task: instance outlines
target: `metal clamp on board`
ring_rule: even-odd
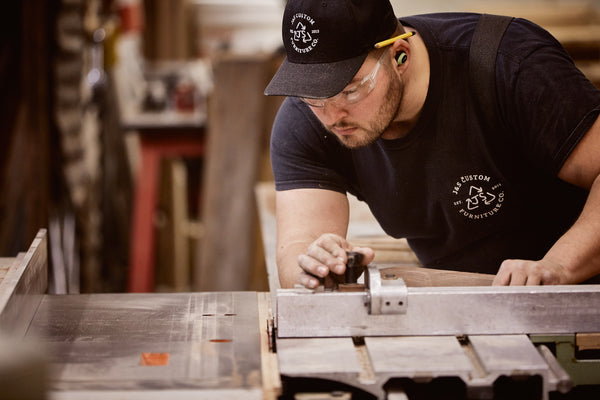
[[[375,315],[386,314],[406,314],[408,305],[407,303],[408,293],[408,289],[403,279],[395,276],[395,275],[383,280],[381,274],[377,267],[373,265],[368,265],[365,276],[365,283],[367,291],[369,314]]]

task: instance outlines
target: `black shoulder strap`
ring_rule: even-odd
[[[479,20],[475,30],[470,49],[469,63],[471,88],[478,104],[479,111],[485,115],[487,121],[495,121],[498,119],[497,114],[496,88],[495,79],[496,78],[495,71],[497,52],[506,29],[513,19],[512,17],[494,15],[486,14],[482,14]]]

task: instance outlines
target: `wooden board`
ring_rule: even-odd
[[[460,286],[490,286],[494,278],[494,275],[454,271],[441,270],[404,265],[405,266],[394,266],[381,269],[382,279],[394,279],[397,277],[401,277],[409,287],[437,287]]]
[[[600,333],[578,333],[576,336],[576,344],[579,351],[588,350],[600,350]]]
[[[0,285],[3,280],[12,264],[14,263],[15,259],[16,258],[0,258]]]
[[[0,285],[0,331],[19,338],[25,334],[47,288],[48,266],[47,233],[46,229],[40,229],[26,253],[21,253],[17,255]]]
[[[263,117],[266,100],[263,91],[270,77],[270,57],[230,56],[215,61],[214,76],[215,90],[209,103],[207,149],[203,182],[202,217],[205,229],[199,250],[197,266],[194,275],[194,289],[202,291],[227,290],[247,290],[252,275],[254,254],[258,245],[258,239],[255,234],[258,225],[257,210],[254,194],[254,186],[258,179],[263,140],[263,136],[267,133]]]

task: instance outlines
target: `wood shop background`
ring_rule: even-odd
[[[149,291],[200,291],[269,290],[257,194],[260,186],[272,182],[268,150],[271,123],[282,98],[263,97],[263,90],[282,58],[280,24],[285,0],[24,0],[1,2],[0,17],[2,21],[0,48],[0,257],[12,257],[26,250],[40,228],[49,230],[50,293]],[[397,15],[444,11],[474,11],[526,17],[545,27],[560,40],[585,74],[600,88],[600,0],[422,0],[418,2],[394,0]]]

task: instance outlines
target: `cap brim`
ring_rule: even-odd
[[[301,64],[289,62],[287,56],[278,70],[265,90],[264,94],[269,95],[290,96],[312,98],[328,98],[337,94],[343,90],[354,77],[362,65],[368,54],[366,53],[355,57],[337,62],[317,64]]]

